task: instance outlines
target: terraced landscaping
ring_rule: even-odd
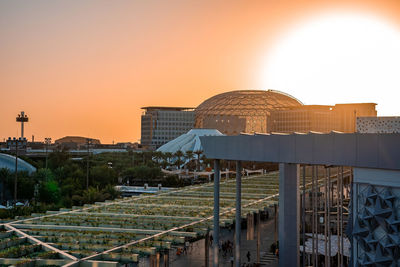
[[[0,265],[10,265],[29,266],[38,265],[77,266],[81,264],[85,266],[100,264],[104,266],[117,266],[128,263],[137,264],[141,258],[155,257],[159,253],[163,254],[174,246],[183,246],[185,241],[193,241],[203,238],[208,231],[212,230],[213,226],[212,216],[213,212],[213,182],[152,195],[143,195],[109,201],[42,214],[33,214],[28,218],[19,219],[1,225],[0,240]],[[265,175],[246,177],[242,178],[242,217],[246,218],[247,213],[256,213],[277,202],[278,186],[278,172]],[[220,187],[220,227],[228,227],[234,223],[235,189],[235,179],[223,180]]]

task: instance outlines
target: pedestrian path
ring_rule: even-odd
[[[277,258],[274,254],[270,252],[267,252],[262,255],[264,256],[261,256],[260,261],[260,265],[263,266],[270,266],[272,262],[277,262]]]
[[[205,267],[204,239],[202,239],[192,243],[190,249],[185,253],[180,255],[176,255],[176,251],[172,249],[170,251],[170,262],[169,267]],[[261,250],[260,266],[267,267],[278,267],[278,261],[276,257],[270,253],[268,253],[270,246],[274,241],[274,226],[273,213],[270,219],[266,221],[261,221],[261,242],[260,246]],[[247,240],[247,230],[242,228],[241,235],[241,260],[245,267],[246,264],[253,265],[256,261],[256,257],[257,253],[256,248],[256,239],[252,240]],[[231,257],[233,257],[233,253],[227,253],[225,257],[222,250],[219,259],[219,267],[232,267]],[[234,229],[231,230],[222,228],[220,232],[220,240],[224,241],[229,240],[232,242],[234,241]],[[213,250],[211,246],[209,248],[209,262],[208,266],[213,266]],[[248,263],[247,254],[250,251],[250,260]]]

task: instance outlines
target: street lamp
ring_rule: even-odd
[[[26,112],[22,111],[21,112],[16,118],[16,122],[20,122],[21,124],[21,138],[24,138],[24,123],[29,121],[28,116],[24,113]]]
[[[51,138],[47,137],[46,139],[45,137],[45,143],[46,153],[46,157],[45,166],[47,172],[48,164],[48,147],[51,143]]]
[[[90,145],[91,145],[93,140],[91,138],[87,138],[86,140],[87,148],[87,172],[86,187],[88,190],[89,186],[89,165],[90,149]]]
[[[26,147],[27,143],[27,139],[25,138],[18,138],[18,139],[14,137],[14,138],[9,137],[7,141],[7,145],[11,151],[14,146],[15,148],[15,171],[14,190],[14,204],[16,204],[17,200],[17,186],[18,174],[17,176],[18,168],[18,153],[19,149],[27,148]]]

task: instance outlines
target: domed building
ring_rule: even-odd
[[[281,110],[300,106],[304,105],[299,100],[287,94],[273,90],[238,90],[219,94],[206,100],[197,107],[195,111],[195,128],[200,128],[217,129],[222,133],[228,135],[236,135],[242,132],[250,133],[259,132],[269,132],[268,122],[268,118],[273,111]]]

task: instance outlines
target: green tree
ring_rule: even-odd
[[[70,156],[67,150],[63,149],[64,150],[58,150],[53,152],[49,154],[48,159],[48,165],[50,169],[56,169],[56,168],[64,166],[66,163],[70,158]]]
[[[105,199],[114,199],[120,196],[120,192],[115,189],[115,187],[111,185],[107,185],[102,191],[103,191],[104,195],[107,195],[110,196]]]
[[[6,190],[5,190],[8,186],[8,181],[12,179],[11,178],[12,174],[9,169],[5,168],[1,168],[0,171],[0,175],[1,193],[1,201],[4,201],[6,192]]]
[[[18,172],[18,178],[17,189],[18,199],[24,199],[29,200],[33,198],[34,196],[34,191],[35,185],[36,183],[34,178],[26,172]]]
[[[36,181],[43,181],[52,180],[54,179],[54,175],[52,171],[49,169],[42,168],[38,170],[37,171],[34,175],[34,177]]]
[[[92,168],[90,173],[90,177],[92,181],[91,183],[94,187],[98,187],[103,188],[110,184],[114,186],[117,182],[117,175],[114,169],[107,166],[96,166]]]
[[[54,180],[50,180],[48,181],[42,182],[39,189],[39,199],[41,202],[57,204],[60,200],[61,198],[60,189],[58,183]]]

